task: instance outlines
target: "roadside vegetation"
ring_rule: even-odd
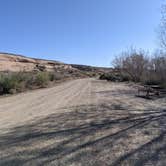
[[[143,50],[134,49],[132,48],[129,50],[122,52],[119,56],[115,57],[112,63],[114,68],[112,72],[110,73],[102,74],[99,79],[104,79],[110,81],[130,81],[142,83],[144,85],[158,85],[162,87],[166,88],[166,5],[163,5],[162,10],[162,17],[158,33],[159,35],[159,39],[161,47],[158,48],[160,49],[150,55],[149,53]]]
[[[156,52],[154,56],[149,56],[147,55],[149,54],[142,50],[131,49],[131,50],[122,53],[113,60],[114,71],[111,73],[104,74],[100,76],[100,79],[105,79],[109,81],[128,81],[139,82],[143,84],[150,85],[159,85],[163,87],[166,87],[166,55],[162,52]]]
[[[130,81],[130,77],[127,75],[126,74],[115,71],[114,71],[110,73],[107,73],[101,74],[99,78],[101,79],[99,80],[104,80],[116,82],[123,82]]]
[[[50,72],[45,70],[43,71],[39,70],[41,71],[24,72],[26,71],[20,72],[7,72],[9,71],[4,72],[0,72],[0,95],[10,94],[14,94],[22,92],[29,90],[33,90],[41,88],[45,88],[53,86],[57,83],[60,82],[68,80],[81,78],[90,77],[95,77],[94,72],[85,72],[77,70],[64,70],[63,69],[59,70]]]
[[[57,81],[63,79],[63,77],[58,74],[49,72],[20,72],[16,73],[6,72],[2,72],[4,73],[0,73],[0,93],[1,95],[6,94],[12,94],[25,91],[31,89],[35,89],[47,87]]]

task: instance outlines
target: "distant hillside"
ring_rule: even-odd
[[[79,77],[96,76],[100,74],[105,73],[112,71],[112,69],[111,68],[95,67],[83,65],[71,64],[65,64],[65,63],[52,60],[46,60],[42,59],[30,58],[25,56],[13,54],[5,53],[0,53],[0,71],[3,72],[18,72],[22,71],[26,72],[41,71],[58,72],[70,76]]]
[[[104,73],[112,72],[114,70],[111,68],[101,67],[97,67],[93,66],[83,65],[71,64],[72,67],[80,70],[81,71],[92,72],[100,74],[101,72],[101,74]]]
[[[0,53],[0,71],[10,71],[14,72],[23,71],[29,72],[30,71],[44,70],[49,71],[54,71],[56,69],[68,69],[72,70],[72,66],[70,65],[65,64],[57,61],[45,60],[33,58],[31,58],[19,55],[4,53]]]

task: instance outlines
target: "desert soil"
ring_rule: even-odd
[[[23,93],[17,95],[0,98],[0,166],[7,166],[49,165],[66,166],[70,165],[75,166],[105,166],[110,165],[114,166],[118,165],[132,165],[141,166],[143,165],[166,166],[166,97],[157,98],[152,100],[136,97],[137,90],[134,84],[120,83],[113,83],[91,79],[80,79],[66,82],[52,88],[44,89]]]

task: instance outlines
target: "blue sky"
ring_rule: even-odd
[[[109,66],[111,61],[115,55],[131,46],[152,50],[157,48],[157,34],[156,32],[161,18],[160,10],[163,0],[0,0],[0,4],[1,8],[0,13],[0,36],[1,40],[0,47],[0,52],[5,52],[21,54],[32,57],[58,60],[63,62],[101,66]]]

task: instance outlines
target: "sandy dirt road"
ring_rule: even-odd
[[[64,109],[62,110],[61,108],[79,105],[84,104],[90,104],[92,100],[91,95],[91,79],[79,79],[81,80],[76,80],[67,82],[55,87],[46,89],[42,89],[30,92],[24,93],[9,97],[1,98],[0,101],[0,127],[1,131],[8,128],[15,126],[20,125],[20,123],[26,123],[29,121],[34,121],[38,118],[41,118],[50,114],[57,113],[63,111],[70,111],[70,109]]]
[[[1,98],[0,101],[0,166],[21,166],[51,165],[64,166],[68,165],[77,166],[105,166],[110,165],[114,166],[119,165],[131,166],[136,165],[157,165],[161,166],[166,165],[166,97],[162,97],[154,100],[149,100],[135,96],[137,91],[134,84],[120,83],[113,83],[91,79],[81,79],[63,83],[52,88],[39,90],[20,94],[14,96]]]

